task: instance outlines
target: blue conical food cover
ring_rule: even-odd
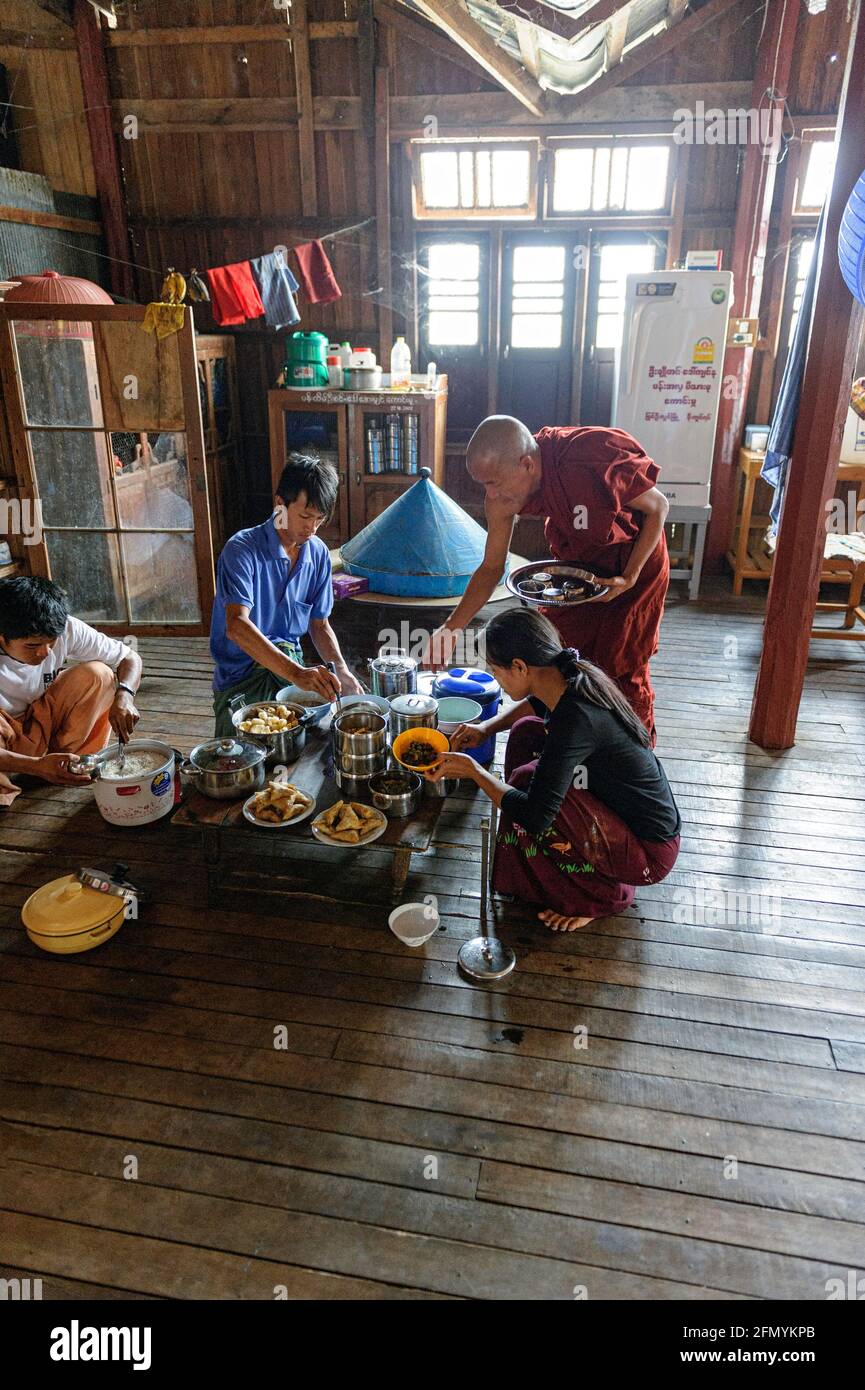
[[[433,482],[427,470],[423,470],[419,479],[383,512],[340,549],[346,572],[368,578],[372,591],[404,597],[444,597],[461,595],[484,555],[487,532]]]

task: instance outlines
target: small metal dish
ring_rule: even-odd
[[[421,798],[422,780],[417,774],[405,772],[387,771],[375,774],[369,778],[369,793],[374,806],[385,813],[390,818],[400,818],[408,816],[417,810]],[[394,785],[400,783],[402,791],[384,791],[383,784]]]

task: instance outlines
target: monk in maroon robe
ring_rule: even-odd
[[[609,586],[608,594],[575,607],[543,609],[567,643],[612,676],[654,739],[653,695],[648,664],[658,647],[658,634],[669,577],[669,561],[663,527],[669,504],[656,485],[660,470],[631,435],[616,429],[592,427],[542,428],[535,437],[521,422],[509,416],[493,416],[481,422],[467,448],[468,473],[484,487],[488,537],[484,558],[454,612],[432,635],[425,658],[434,669],[450,664],[457,636],[490,598],[505,568],[516,516],[542,516],[552,557],[588,569]]]

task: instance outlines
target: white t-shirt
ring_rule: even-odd
[[[44,662],[37,666],[18,662],[0,649],[0,710],[19,718],[44,693],[66,663],[78,663],[97,660],[116,670],[122,660],[130,654],[130,649],[120,641],[101,633],[75,617],[69,616],[63,633],[59,636]]]

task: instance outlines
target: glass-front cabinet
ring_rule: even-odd
[[[447,398],[447,376],[439,376],[434,389],[427,389],[425,377],[414,377],[410,391],[352,391],[336,389],[306,390],[279,389],[269,392],[271,467],[274,489],[286,459],[293,452],[310,452],[331,460],[341,477],[337,510],[329,526],[320,533],[332,549],[349,539],[389,506],[418,476],[421,468],[428,468],[437,485],[443,486]]]
[[[30,569],[55,579],[68,592],[73,613],[106,629],[205,631],[213,598],[213,564],[192,325],[188,315],[184,330],[161,340],[141,330],[144,311],[136,306],[76,306],[77,322],[56,318],[60,306],[18,304],[0,305],[0,354],[13,453],[21,496],[29,500],[39,523],[28,540]]]

